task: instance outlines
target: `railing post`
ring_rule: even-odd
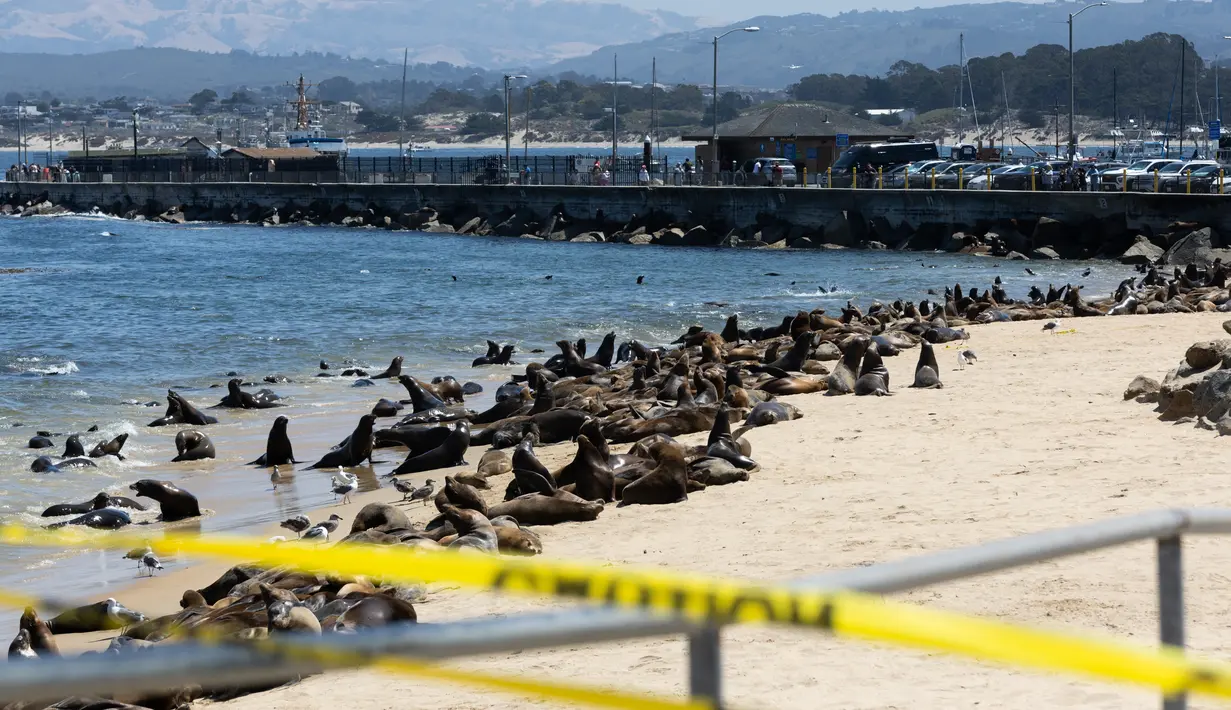
[[[1181,536],[1157,540],[1157,558],[1160,625],[1160,639],[1163,644],[1183,649],[1185,643],[1184,634],[1184,609]],[[1187,697],[1183,694],[1172,696],[1164,696],[1162,706],[1164,710],[1185,710],[1187,706]]]
[[[721,707],[721,683],[720,628],[715,626],[707,626],[695,630],[689,634],[689,685],[691,699],[708,703],[717,710]]]

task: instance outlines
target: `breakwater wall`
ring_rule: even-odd
[[[1166,250],[1179,232],[1207,225],[1216,233],[1214,247],[1223,247],[1217,234],[1231,235],[1231,196],[1174,194],[1053,192],[696,187],[497,186],[464,185],[216,183],[8,183],[2,188],[16,207],[47,202],[77,210],[97,208],[110,213],[145,219],[239,221],[279,224],[303,222],[573,240],[690,245],[909,248],[1005,254],[1049,247],[1063,257],[1117,256],[1141,236]]]

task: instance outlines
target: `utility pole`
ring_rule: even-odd
[[[1070,94],[1069,119],[1068,160],[1071,164],[1075,158],[1076,144],[1076,137],[1074,125],[1075,99],[1074,59],[1073,36],[1073,22],[1074,18],[1089,9],[1094,7],[1107,6],[1107,1],[1087,5],[1075,13],[1070,13],[1068,17],[1069,41],[1069,57],[1070,61],[1069,82]]]
[[[1185,112],[1185,84],[1186,54],[1187,40],[1181,39],[1182,43],[1181,50],[1180,85],[1179,89],[1181,97],[1179,117],[1179,154],[1182,159],[1184,148],[1184,135],[1186,131],[1184,116]]]
[[[138,112],[137,108],[134,108],[132,114],[133,138],[134,143],[133,148],[133,156],[135,160],[138,156]]]
[[[532,87],[527,86],[525,91],[526,97],[525,120],[525,131],[523,139],[524,145],[524,161],[528,166],[528,157],[530,130],[530,116],[532,100]]]
[[[18,100],[18,162],[24,165],[26,162],[23,156],[23,147],[24,143],[23,124],[25,100]]]
[[[504,169],[506,173],[504,177],[507,183],[507,171],[509,167],[511,159],[511,129],[510,106],[510,82],[514,79],[524,79],[526,75],[504,75],[505,133],[505,141],[506,145]]]
[[[399,155],[399,161],[404,173],[405,169],[404,135],[405,129],[405,96],[408,52],[408,48],[404,48],[404,56],[399,115],[399,133],[398,137]]]
[[[1054,104],[1054,110],[1055,116],[1054,120],[1055,130],[1055,149],[1054,158],[1058,159],[1059,155],[1059,104],[1057,99]]]
[[[613,78],[612,82],[613,90],[612,113],[612,147],[611,170],[612,180],[614,184],[617,169],[618,149],[618,88],[619,84],[618,71],[618,55],[613,55]]]

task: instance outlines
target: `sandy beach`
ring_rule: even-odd
[[[1138,373],[1159,378],[1180,360],[1189,343],[1223,337],[1223,313],[1065,320],[1074,333],[1046,335],[1035,321],[972,327],[969,345],[980,355],[978,364],[959,371],[954,347],[937,346],[945,388],[934,392],[908,389],[918,350],[885,360],[896,392],[892,398],[797,396],[785,398],[803,410],[806,418],[747,433],[762,469],[749,482],[709,489],[673,506],[608,507],[597,521],[538,528],[547,558],[666,568],[748,579],[785,580],[1169,506],[1231,506],[1231,488],[1220,473],[1226,443],[1209,430],[1160,422],[1150,406],[1122,400],[1122,391]],[[735,707],[813,707],[822,697],[827,706],[858,708],[985,706],[1008,708],[1065,707],[1110,708],[1157,703],[1153,692],[994,666],[783,629],[746,627],[724,632],[725,693]],[[899,595],[907,602],[1151,645],[1157,637],[1153,544],[1141,544]],[[466,660],[457,666],[683,696],[687,671],[682,638],[670,638]],[[357,671],[326,675],[227,703],[228,708],[498,708],[540,707],[542,702]],[[1218,539],[1186,539],[1189,645],[1205,656],[1225,654],[1231,645],[1220,629],[1229,605],[1218,586],[1231,553]],[[429,589],[428,600],[417,607],[421,623],[556,608],[557,602],[515,599],[447,588]],[[137,584],[118,597],[148,614],[173,611],[181,590],[208,582],[226,566],[209,561]],[[328,508],[349,520],[365,503],[398,497],[391,489],[359,494],[351,505]],[[573,445],[542,446],[539,457],[552,468],[571,457]],[[407,506],[411,520],[423,524],[435,514],[431,507]],[[497,500],[509,476],[501,476],[487,495]]]

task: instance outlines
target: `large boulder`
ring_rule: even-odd
[[[1064,223],[1048,217],[1041,217],[1037,223],[1032,236],[1031,243],[1035,248],[1049,246],[1054,248],[1058,245],[1062,248],[1068,241],[1068,230]]]
[[[816,247],[815,242],[809,237],[802,237],[791,242],[789,246],[793,249],[812,249]]]
[[[1150,242],[1146,236],[1138,235],[1131,246],[1120,255],[1119,259],[1120,263],[1128,265],[1153,264],[1158,262],[1164,255],[1164,250]]]
[[[534,214],[529,209],[521,208],[512,213],[509,217],[495,226],[493,230],[496,235],[501,236],[517,236],[531,231],[529,228],[534,218]]]
[[[846,212],[842,212],[831,219],[824,229],[823,243],[849,247],[853,246],[865,240],[867,229],[866,225],[858,214]]]
[[[1215,251],[1220,242],[1215,232],[1209,226],[1189,232],[1169,247],[1162,257],[1162,263],[1169,265],[1178,265],[1182,266],[1190,264],[1204,265],[1208,266],[1220,255]]]
[[[1055,250],[1048,246],[1044,246],[1035,249],[1031,252],[1031,256],[1033,259],[1046,260],[1057,260],[1061,257]]]
[[[1018,261],[1030,261],[1029,257],[1017,251],[1010,251],[1005,258],[1009,260]]]
[[[1196,342],[1186,351],[1185,358],[1188,365],[1196,370],[1202,370],[1217,366],[1226,367],[1231,361],[1231,339],[1222,339],[1215,341]]]
[[[661,230],[655,233],[655,243],[664,246],[686,246],[684,230],[677,228],[670,228]]]
[[[706,227],[698,225],[688,230],[684,235],[684,244],[688,246],[708,246],[713,243],[713,239]]]
[[[1123,396],[1124,400],[1136,399],[1138,402],[1147,403],[1157,401],[1160,384],[1155,379],[1140,375],[1133,380],[1125,391]]]
[[[1218,421],[1231,412],[1231,370],[1220,370],[1212,373],[1202,381],[1200,385],[1193,391],[1192,405],[1194,414],[1212,421]]]

